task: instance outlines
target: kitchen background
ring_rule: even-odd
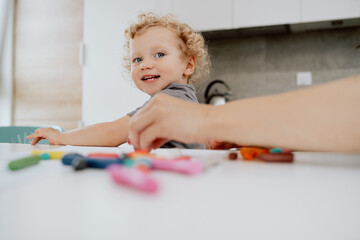
[[[232,95],[231,100],[272,94],[303,88],[309,85],[297,85],[297,74],[305,71],[305,77],[311,75],[311,85],[317,84],[360,73],[360,48],[355,47],[360,44],[360,0],[228,0],[216,1],[194,0],[147,0],[127,1],[106,0],[102,1],[90,0],[0,0],[8,3],[7,27],[7,36],[1,62],[0,101],[0,125],[59,125],[68,130],[85,125],[117,119],[142,104],[149,97],[130,85],[128,78],[121,70],[123,32],[126,27],[135,17],[138,11],[151,10],[164,13],[173,13],[187,23],[203,33],[208,45],[213,67],[211,78],[203,80],[197,88],[197,94],[200,102],[205,102],[204,94],[206,87],[212,80],[221,79],[229,85]],[[339,90],[339,95],[346,94]]]
[[[360,42],[360,27],[347,27],[349,28],[336,29],[316,30],[297,33],[292,32],[260,33],[256,36],[244,37],[233,37],[221,39],[211,39],[208,41],[209,51],[212,57],[213,71],[210,79],[204,81],[199,90],[198,97],[201,102],[205,101],[204,97],[205,87],[211,80],[218,79],[224,80],[230,87],[234,99],[245,98],[277,93],[298,89],[305,86],[298,86],[296,82],[296,76],[297,72],[312,72],[312,84],[318,84],[348,76],[355,75],[360,73],[360,48],[355,48]],[[225,88],[219,86],[219,90],[225,91]],[[340,91],[339,94],[347,94]]]

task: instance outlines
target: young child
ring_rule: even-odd
[[[153,13],[143,13],[138,16],[137,22],[129,26],[125,31],[126,42],[124,46],[126,51],[124,59],[124,67],[131,75],[131,77],[137,88],[153,97],[160,92],[188,101],[198,103],[193,84],[209,74],[210,63],[209,58],[203,37],[186,24],[178,22],[174,16],[170,15],[158,16]],[[33,145],[42,139],[47,139],[50,144],[63,145],[108,146],[117,146],[127,141],[129,132],[129,123],[133,115],[140,109],[147,104],[147,101],[144,105],[129,113],[125,116],[112,122],[105,122],[66,132],[61,133],[51,128],[42,128],[38,129],[26,138],[33,139],[31,143]],[[205,148],[205,144],[189,144],[173,141],[168,141],[161,147],[198,148]]]

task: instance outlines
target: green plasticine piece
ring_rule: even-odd
[[[40,162],[42,158],[41,157],[40,155],[34,155],[32,156],[21,158],[17,160],[11,161],[8,165],[9,169],[13,171],[17,170],[30,166],[34,165]]]

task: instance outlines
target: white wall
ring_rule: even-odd
[[[156,0],[152,1],[140,0],[135,1],[125,0],[120,1],[114,0],[84,0],[84,33],[85,55],[85,63],[83,69],[82,118],[84,125],[94,124],[98,122],[111,121],[121,117],[143,104],[150,97],[130,84],[130,76],[125,75],[122,71],[121,61],[123,57],[123,34],[125,29],[131,21],[135,20],[138,10],[142,9],[147,10],[155,9],[161,12],[170,12],[170,1],[162,1]]]

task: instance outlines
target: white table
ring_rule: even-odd
[[[128,148],[99,148],[64,146],[33,146],[22,144],[0,144],[0,240],[49,239],[149,239],[153,240],[196,239],[337,239],[360,239],[360,155],[320,153],[296,153],[294,164],[274,164],[255,161],[233,161],[223,160],[220,164],[197,176],[186,176],[174,173],[154,171],[153,176],[160,184],[160,191],[155,194],[146,194],[115,184],[105,170],[88,169],[75,173],[71,167],[62,165],[58,160],[41,161],[38,165],[14,172],[7,170],[8,161],[29,154],[33,148],[81,152],[121,152],[132,151]],[[216,156],[220,158],[225,155],[225,151],[195,150],[182,150],[184,154],[190,154],[198,156]]]

